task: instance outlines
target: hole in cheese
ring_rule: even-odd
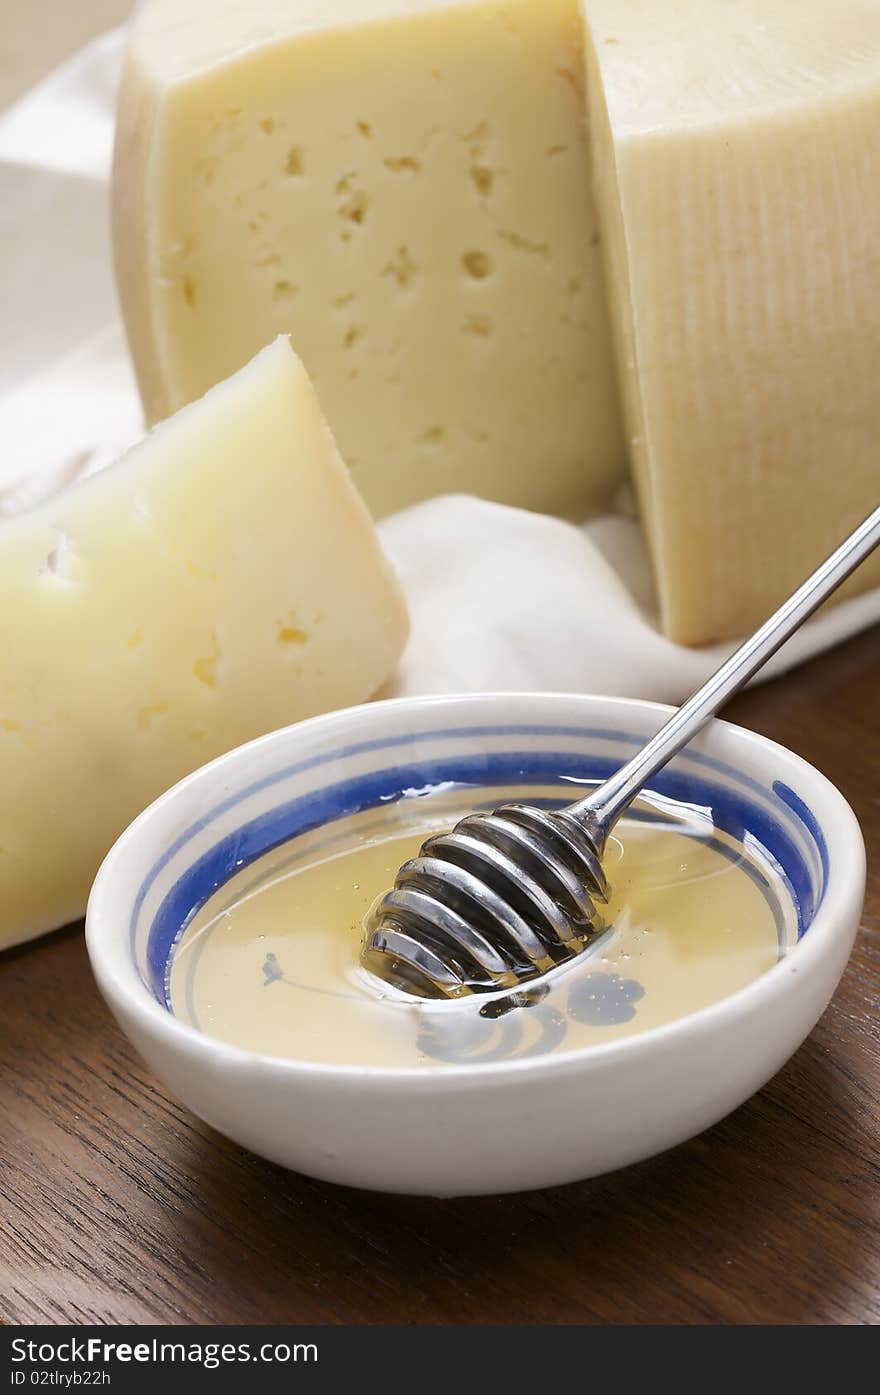
[[[293,145],[288,151],[284,166],[284,170],[285,174],[291,177],[299,177],[303,175],[304,171],[304,161],[302,151],[299,146]]]
[[[486,338],[490,337],[493,331],[493,323],[490,317],[486,315],[470,315],[465,322],[464,328],[466,333],[479,337]]]
[[[212,651],[207,655],[196,659],[193,666],[193,675],[202,684],[213,689],[217,687],[219,682],[219,665],[222,654],[220,643],[216,631],[212,635]]]
[[[145,731],[149,729],[155,719],[164,715],[170,710],[167,701],[159,700],[143,706],[137,711],[137,722],[139,727]]]
[[[397,173],[404,173],[415,174],[420,172],[422,168],[421,161],[415,156],[404,155],[404,156],[387,157],[383,160],[383,164],[391,171]]]
[[[492,259],[483,251],[469,251],[462,256],[462,263],[468,275],[475,279],[482,280],[487,278],[491,275],[493,268]]]
[[[278,624],[277,637],[278,643],[282,645],[302,645],[306,643],[309,635],[299,626],[291,622]]]
[[[52,549],[49,553],[46,560],[46,569],[49,574],[61,581],[72,582],[75,578],[78,560],[75,551],[69,538],[65,533],[59,533]]]
[[[400,288],[404,289],[410,286],[418,273],[419,267],[406,246],[401,246],[391,261],[387,264],[382,273],[383,277],[391,277]]]
[[[492,170],[486,166],[482,165],[474,165],[471,169],[471,178],[478,193],[483,197],[487,197],[491,194],[494,182],[494,174]]]

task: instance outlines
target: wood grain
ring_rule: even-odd
[[[11,1322],[650,1323],[874,1323],[880,1321],[880,1033],[880,737],[877,732],[880,631],[875,629],[799,671],[739,698],[732,716],[803,753],[843,789],[861,819],[869,849],[869,890],[858,946],[832,1006],[801,1051],[765,1090],[716,1128],[660,1158],[592,1182],[516,1197],[435,1202],[361,1193],[310,1181],[252,1157],[188,1115],[146,1071],[109,1017],[93,985],[78,928],[0,957],[2,1053],[0,1068],[0,1317]]]

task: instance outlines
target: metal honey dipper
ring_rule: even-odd
[[[609,886],[601,862],[612,827],[651,779],[755,673],[880,543],[879,506],[729,659],[668,720],[657,734],[614,774],[583,799],[560,810],[547,810],[520,803],[503,804],[491,813],[469,814],[449,832],[428,837],[417,856],[401,866],[392,889],[377,900],[366,919],[362,965],[383,981],[425,998],[457,998],[465,994],[513,989],[572,959],[591,943],[602,926],[597,906],[608,900]]]

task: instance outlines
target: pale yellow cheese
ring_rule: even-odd
[[[131,818],[177,778],[237,743],[297,719],[368,698],[388,675],[404,643],[407,625],[402,597],[367,513],[349,479],[302,366],[283,339],[262,352],[250,365],[163,425],[115,466],[33,510],[0,524],[0,930],[0,949],[80,916],[99,861]]]
[[[280,331],[288,331],[314,382],[356,483],[377,515],[434,494],[462,490],[529,507],[577,515],[605,507],[623,467],[623,449],[589,176],[580,23],[576,0],[230,0],[151,0],[135,19],[122,88],[115,169],[115,240],[119,286],[148,418],[158,420],[229,373]]]
[[[680,642],[705,643],[752,629],[880,500],[880,4],[871,0],[585,0],[591,38],[588,79],[596,178],[631,456],[652,552],[665,631]],[[880,583],[879,557],[858,572],[849,590]]]
[[[460,490],[552,512],[585,514],[606,504],[626,450],[636,479],[666,634],[693,645],[733,636],[754,627],[880,497],[880,2],[866,0],[278,0],[149,0],[135,22],[122,91],[115,183],[115,247],[127,324],[147,412],[154,420],[203,390],[282,329],[291,330],[369,504],[379,514],[431,494]],[[852,578],[850,592],[880,581],[880,558]]]

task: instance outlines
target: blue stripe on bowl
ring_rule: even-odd
[[[818,851],[822,870],[822,884],[823,892],[829,876],[829,860],[827,844],[820,825],[814,814],[796,792],[784,783],[777,780],[772,785],[773,793],[795,813]]]
[[[532,752],[485,752],[441,758],[371,772],[309,792],[269,810],[226,835],[182,873],[165,896],[148,931],[146,960],[149,984],[158,1000],[165,1003],[167,970],[174,945],[193,916],[222,885],[243,868],[282,843],[321,826],[405,797],[413,788],[445,783],[464,787],[534,785],[604,778],[619,766],[619,759],[556,750]],[[771,792],[718,760],[690,751],[687,760],[727,776],[737,786],[733,789],[700,775],[668,768],[651,783],[653,791],[670,799],[712,807],[716,825],[741,842],[746,833],[763,847],[786,879],[798,917],[798,935],[805,933],[821,900],[828,871],[827,849],[817,819],[793,791],[782,785]],[[624,733],[565,727],[510,727],[464,728],[363,743],[297,763],[238,792],[191,826],[155,864],[138,893],[132,920],[132,945],[146,894],[169,861],[217,817],[290,776],[356,755],[421,742],[479,737],[564,735],[636,746],[644,739]],[[816,886],[792,832],[794,826],[805,830],[811,844],[818,848],[823,874],[821,885]],[[749,799],[744,790],[754,790],[764,800],[776,798],[779,818]]]
[[[569,737],[582,742],[602,742],[637,749],[645,743],[645,735],[604,728],[581,727],[561,724],[511,724],[444,729],[369,740],[307,758],[284,767],[242,789],[213,807],[172,842],[148,873],[135,899],[130,924],[130,944],[134,953],[136,929],[144,902],[154,883],[164,869],[187,844],[214,821],[249,798],[293,777],[335,762],[352,759],[360,755],[399,748],[417,741],[448,742],[456,740],[523,736],[528,738]],[[721,774],[763,798],[770,798],[770,792],[757,781],[716,758],[688,748],[679,759],[703,769]],[[600,778],[598,763],[595,768],[595,778]]]

